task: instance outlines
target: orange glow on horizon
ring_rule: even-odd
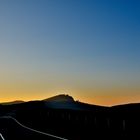
[[[140,103],[140,96],[138,96],[134,98],[129,96],[130,97],[126,97],[114,98],[116,97],[112,98],[114,97],[110,98],[98,98],[100,97],[90,98],[91,97],[87,98],[81,98],[83,97],[79,98],[77,97],[75,98],[74,96],[75,101],[78,101],[90,104],[105,106],[110,106],[122,104],[133,103]],[[1,104],[3,102],[9,102],[19,100],[25,101],[38,100],[42,100],[53,96],[42,97],[36,97],[38,96],[34,97],[36,96],[32,97],[27,97],[19,98],[21,97],[17,98],[15,97],[5,98],[0,100]],[[59,94],[55,94],[52,96],[58,95]]]
[[[67,94],[71,96],[76,100],[87,103],[92,104],[98,105],[109,106],[121,104],[130,103],[140,102],[140,97],[139,92],[140,94],[140,90],[139,88],[135,89],[119,89],[114,88],[110,89],[99,89],[89,90],[91,89],[86,90],[80,89],[82,90],[77,90],[73,91],[63,90],[59,90],[61,92],[56,92],[57,90],[36,90],[29,90],[31,91],[25,90],[13,90],[13,91],[10,89],[4,90],[0,89],[2,90],[0,92],[4,94],[1,95],[0,102],[7,102],[17,100],[29,101],[32,100],[42,100],[62,93]],[[11,90],[11,92],[9,91]]]

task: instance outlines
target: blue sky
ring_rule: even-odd
[[[77,98],[88,102],[89,98],[93,100],[91,102],[98,100],[97,103],[102,104],[109,98],[116,103],[115,100],[116,96],[120,97],[121,96],[139,95],[140,91],[139,87],[140,81],[140,34],[140,7],[140,2],[136,0],[72,0],[12,0],[6,1],[2,0],[0,3],[0,61],[1,67],[0,74],[3,78],[0,80],[1,86],[1,92],[6,93],[0,97],[6,100],[10,100],[13,98],[20,98],[24,97],[25,99],[34,98],[44,98],[44,97],[63,92],[71,94]],[[116,89],[121,89],[117,94]],[[103,97],[104,98],[100,101],[99,97]],[[123,91],[127,91],[132,91],[129,93]],[[115,89],[110,91],[111,88]]]

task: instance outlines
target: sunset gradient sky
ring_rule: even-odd
[[[132,102],[140,102],[140,0],[0,0],[0,102],[15,100],[22,100],[43,99],[54,95],[63,93],[71,95],[77,100],[90,103],[104,105],[111,105]]]

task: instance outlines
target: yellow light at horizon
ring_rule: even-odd
[[[86,88],[72,89],[72,88],[68,90],[55,88],[52,90],[49,88],[43,88],[39,86],[37,87],[31,86],[33,87],[20,86],[12,85],[10,86],[1,86],[0,91],[1,95],[0,96],[0,102],[4,102],[16,100],[22,100],[26,101],[33,100],[40,100],[44,99],[60,94],[67,94],[71,96],[76,100],[78,100],[82,102],[91,103],[89,104],[104,105],[111,106],[116,104],[120,104],[134,102],[140,102],[140,97],[139,92],[140,94],[140,89],[139,87],[135,88],[118,88],[120,87],[114,88],[96,88],[90,89]]]

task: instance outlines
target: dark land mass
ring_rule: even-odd
[[[76,101],[70,96],[66,95],[59,95],[54,97],[40,101],[35,101],[25,102],[13,104],[0,105],[0,133],[4,136],[5,140],[29,140],[33,139],[42,140],[57,140],[57,139],[31,131],[21,126],[15,121],[7,116],[10,116],[14,118],[24,125],[39,131],[44,132],[65,138],[69,140],[93,140],[108,139],[112,140],[119,139],[131,139],[135,140],[140,139],[140,104],[133,104],[121,105],[110,107],[106,107],[88,104]]]
[[[15,100],[17,101],[7,102],[1,103],[1,105],[10,105],[23,103],[25,102],[20,100]]]

